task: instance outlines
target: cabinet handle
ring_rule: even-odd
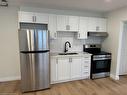
[[[34,16],[35,20],[36,23],[36,16]]]
[[[71,61],[72,63],[72,59],[71,57]]]
[[[85,61],[85,63],[90,63],[90,61]]]
[[[34,22],[36,22],[36,16],[34,16]]]
[[[68,30],[68,25],[66,25],[66,30]]]
[[[90,57],[86,57],[84,58],[88,58]]]
[[[72,58],[69,58],[69,62],[72,62]]]
[[[70,26],[68,25],[66,25],[66,30],[70,30]]]
[[[57,37],[57,35],[58,34],[54,33],[54,36]]]
[[[56,59],[56,64],[58,64],[58,59]]]
[[[80,33],[79,36],[80,38]]]
[[[70,30],[70,25],[68,25],[68,30]]]
[[[96,31],[99,31],[99,28],[101,27],[97,26],[96,29]]]
[[[88,74],[88,72],[84,72],[84,74]]]
[[[32,19],[34,23],[34,16],[32,16]]]

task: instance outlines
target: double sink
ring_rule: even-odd
[[[77,55],[79,53],[59,53],[59,55]]]

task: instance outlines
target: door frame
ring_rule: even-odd
[[[119,75],[120,77],[119,73],[121,60],[122,46],[122,39],[124,31],[124,25],[127,20],[124,20],[120,22],[120,29],[119,38],[118,51],[117,58],[117,62],[116,75],[116,80],[119,80]]]

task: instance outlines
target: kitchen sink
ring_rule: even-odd
[[[75,55],[79,53],[77,53],[59,53],[59,55]]]

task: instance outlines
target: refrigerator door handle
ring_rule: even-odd
[[[30,39],[31,39],[30,34],[30,30],[27,30],[27,39],[28,47],[28,51],[31,51],[31,45],[30,42],[31,44]]]
[[[34,51],[35,43],[34,45],[35,41],[35,34],[34,30],[30,30],[30,34],[31,40],[30,39],[31,43],[31,50]]]
[[[35,74],[35,58],[34,54],[30,54],[31,56],[31,60],[32,64],[31,62],[32,68],[32,78],[33,82],[32,80],[33,84],[33,89],[36,89],[36,82],[35,77],[36,79]]]
[[[31,85],[32,89],[32,90],[36,90],[36,82],[35,69],[35,58],[34,54],[28,54],[30,62],[30,77],[31,83],[32,87]]]

